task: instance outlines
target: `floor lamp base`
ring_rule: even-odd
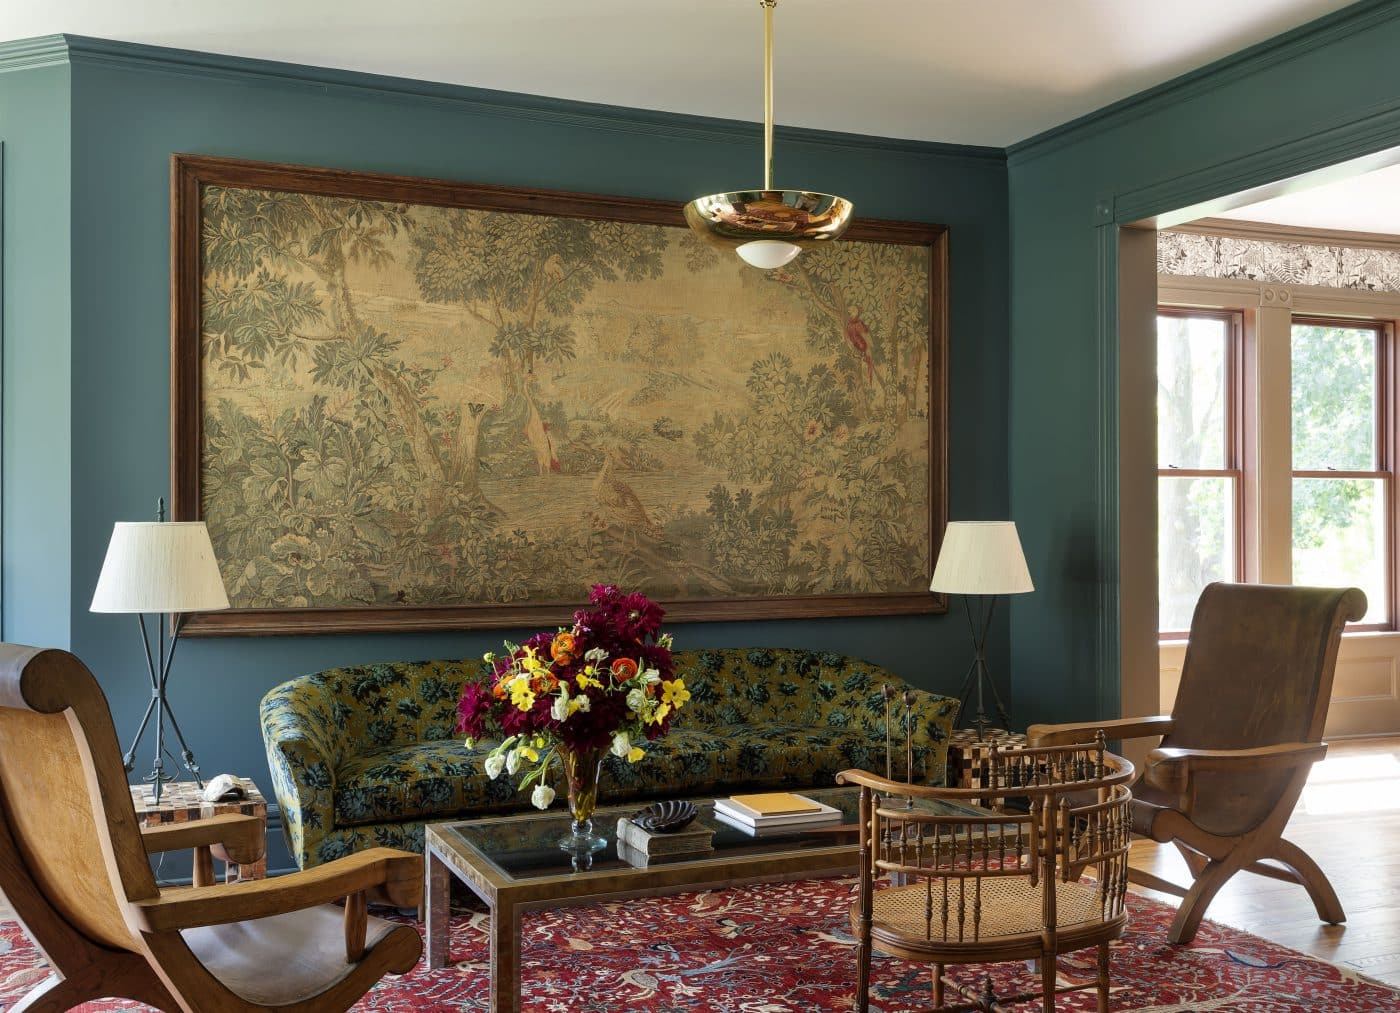
[[[960,707],[954,724],[966,728],[963,722],[974,691],[976,696],[976,712],[972,719],[972,726],[976,728],[979,742],[985,740],[985,730],[991,723],[984,708],[984,685],[990,688],[992,698],[1003,728],[1009,728],[1008,713],[988,672],[985,655],[985,644],[996,604],[997,596],[989,596],[986,610],[979,609],[981,621],[980,628],[970,603],[971,596],[963,596],[974,650],[974,659],[970,667],[960,695]]]
[[[166,771],[165,757],[182,764],[202,790],[204,786],[198,765],[184,738],[166,696],[170,665],[178,640],[181,623],[177,620],[171,631],[169,648],[165,649],[165,616],[158,617],[156,635],[156,652],[152,652],[144,616],[137,614],[151,685],[151,698],[136,734],[123,757],[124,769],[128,774],[133,770],[135,753],[153,717],[155,721],[155,753],[152,769],[142,779],[151,785],[153,802],[159,805],[165,784],[175,783],[177,776]],[[181,754],[178,760],[167,749],[165,742],[165,726],[167,719],[179,743]]]

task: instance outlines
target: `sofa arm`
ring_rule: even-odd
[[[889,740],[895,770],[904,770],[906,741],[904,693],[912,694],[908,715],[911,733],[909,739],[914,751],[916,778],[925,783],[941,785],[945,782],[948,743],[959,704],[958,700],[913,687],[901,678],[870,666],[868,670],[844,681],[840,692],[823,707],[826,724],[835,727],[860,727],[872,737],[882,761],[886,734],[884,685],[894,692],[889,704],[890,728]]]
[[[309,868],[320,863],[318,844],[335,826],[333,797],[339,754],[333,729],[334,713],[328,694],[311,679],[298,679],[273,689],[262,701],[261,714],[262,731],[274,792],[281,808],[283,826],[289,849],[301,868]]]
[[[896,688],[900,691],[890,705],[892,747],[896,752],[895,769],[899,768],[899,751],[903,748],[904,738],[903,716],[905,712],[902,694],[907,691],[913,693],[913,705],[909,712],[912,729],[911,741],[914,749],[916,762],[923,755],[923,782],[939,786],[946,783],[947,749],[960,704],[959,700],[938,694],[905,686]],[[883,699],[881,699],[880,732],[884,733]]]

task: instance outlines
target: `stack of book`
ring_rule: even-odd
[[[800,795],[782,792],[740,795],[715,800],[714,813],[716,820],[756,836],[765,836],[797,833],[810,829],[842,824],[845,816],[839,809]]]

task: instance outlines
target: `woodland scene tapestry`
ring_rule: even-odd
[[[944,499],[943,230],[920,225],[882,236],[879,222],[771,272],[753,269],[685,229],[677,205],[509,190],[179,156],[175,163],[177,328],[175,386],[177,515],[206,520],[234,609],[218,632],[276,631],[279,614],[304,614],[296,628],[375,628],[355,618],[410,613],[417,627],[506,624],[566,612],[594,582],[615,582],[665,601],[677,619],[931,611],[927,588]]]

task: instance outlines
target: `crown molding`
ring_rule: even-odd
[[[382,99],[447,104],[486,115],[539,120],[556,124],[673,137],[690,137],[710,142],[752,145],[761,138],[761,126],[753,122],[656,111],[373,74],[72,35],[59,35],[0,43],[0,71],[28,69],[64,63],[228,80],[251,84],[300,87],[316,91],[370,94]],[[880,137],[807,128],[778,126],[776,135],[787,145],[889,152],[960,162],[981,168],[1005,170],[1007,156],[1002,148]]]
[[[69,56],[68,45],[63,35],[50,35],[0,43],[0,73],[27,70],[66,64]]]
[[[1365,248],[1400,250],[1400,235],[1340,230],[1319,229],[1219,218],[1203,218],[1187,224],[1175,226],[1163,231],[1224,237],[1275,243],[1302,244],[1352,248]]]
[[[1017,142],[1006,148],[1009,165],[1016,166],[1038,159],[1064,147],[1160,111],[1172,105],[1304,55],[1393,20],[1400,19],[1400,5],[1393,0],[1364,0],[1356,3],[1104,107]]]

